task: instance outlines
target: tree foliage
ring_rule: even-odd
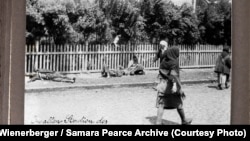
[[[200,3],[199,8],[198,16],[200,33],[201,33],[200,41],[201,43],[214,44],[226,44],[231,45],[231,5],[228,0],[218,0],[217,3],[203,4]]]
[[[42,41],[45,37],[49,37],[49,43],[63,44],[68,43],[111,43],[116,35],[121,35],[120,43],[129,42],[148,42],[155,43],[162,39],[168,39],[171,44],[194,44],[198,43],[203,44],[231,44],[231,3],[227,0],[210,0],[208,4],[203,0],[197,1],[197,10],[194,12],[191,5],[185,4],[181,6],[177,6],[169,0],[91,0],[93,1],[85,0],[27,0],[26,4],[27,14],[27,20],[26,35],[27,43],[31,43],[37,40]]]

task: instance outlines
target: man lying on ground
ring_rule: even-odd
[[[102,77],[120,77],[125,74],[124,69],[124,68],[120,66],[118,70],[110,70],[108,66],[109,65],[104,64],[104,65],[101,72]]]
[[[29,82],[33,82],[37,80],[50,80],[60,82],[66,82],[75,83],[75,77],[72,78],[68,77],[65,75],[55,71],[41,69],[37,69],[39,70],[36,70],[36,74],[32,76],[31,77],[29,81],[28,80],[28,84]]]

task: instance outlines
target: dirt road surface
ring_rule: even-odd
[[[75,89],[46,92],[40,92],[38,93],[34,92],[25,94],[25,124],[86,124],[131,125],[150,125],[155,124],[157,110],[155,106],[156,98],[156,92],[150,87],[137,87],[127,88],[118,87],[116,88],[92,89],[91,90],[79,88]],[[192,124],[199,125],[211,125],[230,124],[231,89],[217,90],[215,83],[210,83],[208,84],[184,85],[183,88],[187,96],[184,102],[184,105],[186,116],[194,119]],[[165,110],[163,118],[164,119],[163,123],[166,125],[180,124],[181,122],[180,118],[176,111],[177,110]]]

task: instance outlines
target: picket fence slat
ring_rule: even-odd
[[[94,72],[100,72],[104,64],[103,63],[109,64],[110,69],[118,69],[120,65],[125,68],[127,67],[129,60],[131,60],[134,54],[138,56],[139,63],[143,64],[144,68],[147,70],[159,69],[159,61],[152,63],[152,61],[156,54],[159,47],[155,44],[143,44],[137,45],[133,44],[121,45],[115,48],[110,45],[86,45],[40,45],[37,50],[35,45],[26,45],[25,67],[25,71],[27,75],[34,73],[36,69],[46,69],[64,73],[79,73],[87,71]],[[183,45],[177,45],[180,49],[180,68],[207,68],[214,67],[216,59],[222,50],[222,46],[206,45],[197,45],[193,46]]]

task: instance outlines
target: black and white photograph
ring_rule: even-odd
[[[232,0],[26,0],[26,33],[25,60],[24,64],[25,72],[24,124],[29,125],[73,125],[210,125],[229,125],[231,121],[232,63],[233,46],[232,41]]]

